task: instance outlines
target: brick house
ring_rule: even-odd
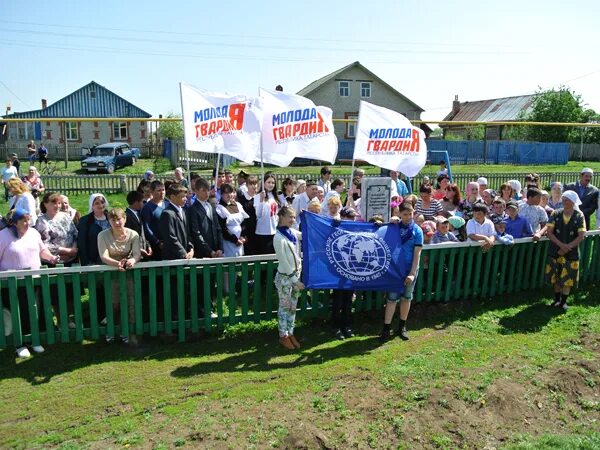
[[[76,146],[88,146],[110,142],[125,142],[138,144],[146,144],[148,137],[148,127],[146,119],[151,118],[150,114],[97,83],[93,81],[49,106],[44,98],[41,102],[42,109],[24,112],[16,112],[3,117],[7,119],[33,119],[29,122],[9,123],[6,145],[25,149],[28,142],[33,139],[38,144],[42,142],[49,147],[64,146],[65,141]],[[121,122],[117,120],[108,122],[89,121],[56,122],[53,118],[140,118],[139,122]]]

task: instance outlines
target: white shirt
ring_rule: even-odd
[[[212,211],[211,204],[207,201],[203,201],[197,200],[204,208],[206,212],[207,216],[211,221],[212,219]]]
[[[467,222],[466,229],[467,236],[474,234],[484,235],[485,236],[490,237],[495,235],[495,230],[493,222],[489,219],[485,218],[482,224],[479,223],[473,218]],[[470,238],[467,240],[472,241]]]
[[[35,227],[37,220],[37,210],[36,203],[34,198],[28,191],[18,196],[14,196],[9,199],[9,209],[16,209],[20,208],[26,210],[30,216],[30,226]]]
[[[305,191],[304,193],[297,195],[294,199],[292,206],[296,214],[296,220],[294,224],[294,228],[298,230],[301,219],[300,214],[303,210],[307,210],[310,200]]]
[[[18,173],[16,167],[15,167],[11,165],[10,167],[4,167],[2,170],[2,179],[4,183],[12,178],[18,178]]]
[[[274,198],[273,193],[269,192],[267,201],[261,201],[261,193],[259,193],[254,196],[254,205],[256,212],[257,219],[256,232],[257,235],[274,235],[276,232],[278,221],[277,213],[279,208]]]

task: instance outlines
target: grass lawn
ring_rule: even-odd
[[[381,346],[375,337],[381,326],[381,312],[356,316],[356,338],[334,342],[327,323],[317,320],[299,325],[297,332],[304,348],[291,354],[277,345],[275,322],[227,329],[224,336],[213,336],[184,344],[167,344],[146,339],[139,349],[92,343],[81,345],[57,345],[30,359],[16,362],[10,349],[0,353],[0,447],[33,448],[176,448],[433,448],[600,449],[600,302],[595,285],[579,293],[569,312],[561,313],[547,306],[544,296],[531,294],[452,304],[416,304],[409,322],[411,341],[395,339]]]

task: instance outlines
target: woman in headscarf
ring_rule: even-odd
[[[523,199],[522,188],[520,181],[516,180],[509,180],[507,183],[513,188],[514,194],[513,199],[518,201]]]
[[[550,215],[547,226],[547,235],[551,242],[548,251],[548,257],[545,271],[548,282],[552,284],[554,289],[554,301],[553,306],[568,309],[567,300],[572,288],[576,287],[579,275],[579,244],[583,241],[586,231],[586,225],[583,213],[579,209],[581,201],[574,191],[566,191],[562,195],[563,208],[557,209]]]
[[[0,231],[0,271],[31,269],[35,270],[40,269],[42,260],[55,264],[59,261],[59,256],[53,255],[42,241],[38,232],[30,227],[31,219],[30,214],[22,208],[17,208],[10,211],[5,219],[7,227]],[[31,330],[30,318],[27,294],[24,287],[19,287],[17,291],[23,335],[29,334]],[[22,346],[16,349],[17,357],[24,358],[31,356],[27,346]],[[42,345],[32,347],[34,352],[39,353],[44,351]],[[33,316],[38,317],[37,299]],[[8,298],[8,293],[4,292],[3,298]]]
[[[103,194],[95,193],[90,196],[89,203],[88,214],[82,217],[78,225],[78,246],[81,265],[102,264],[98,250],[98,234],[102,231],[110,228],[107,212],[109,206],[107,200]]]

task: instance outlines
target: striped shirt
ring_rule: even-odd
[[[431,199],[429,207],[425,208],[423,205],[422,199],[418,198],[416,203],[415,210],[417,214],[422,214],[425,218],[425,220],[432,220],[437,215],[442,214],[443,210],[441,203],[437,200]]]

